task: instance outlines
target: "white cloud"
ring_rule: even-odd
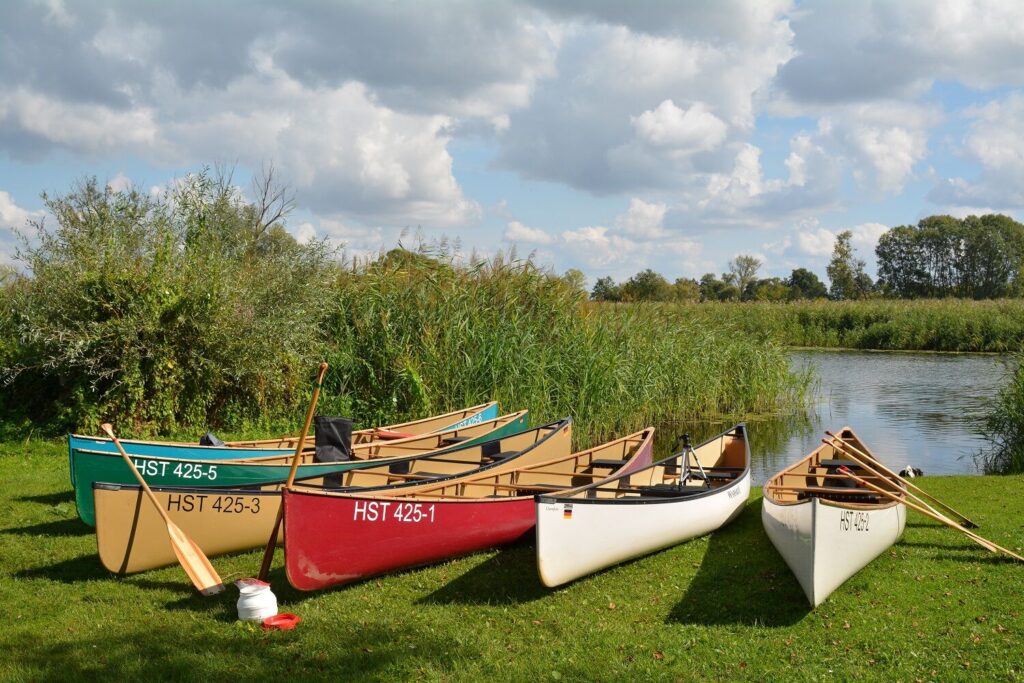
[[[1024,91],[1014,91],[1003,99],[993,101],[981,106],[968,109],[965,113],[971,122],[969,131],[963,142],[963,154],[981,166],[981,172],[975,181],[959,177],[949,178],[935,186],[928,195],[934,203],[950,206],[990,206],[1002,209],[1024,207]]]
[[[873,254],[878,241],[882,235],[890,229],[889,226],[874,222],[861,224],[851,227],[852,236],[851,243],[855,246]]]
[[[637,198],[632,198],[627,211],[616,218],[615,224],[620,231],[630,236],[643,239],[650,239],[663,237],[667,234],[663,224],[667,209],[667,205],[663,203],[649,203]]]
[[[119,171],[113,178],[108,181],[107,186],[111,190],[115,192],[121,192],[129,190],[133,187],[133,181],[123,173]]]
[[[554,237],[543,230],[527,226],[517,221],[510,221],[507,225],[504,234],[504,240],[511,242],[523,242],[548,245],[554,243]]]
[[[43,217],[45,212],[41,210],[30,211],[19,206],[8,192],[0,190],[0,263],[12,263],[17,239],[15,234],[25,231],[30,220],[37,220]]]
[[[682,109],[675,105],[671,99],[666,99],[655,109],[646,111],[631,120],[638,137],[648,145],[684,152],[708,150],[716,148],[725,140],[727,133],[727,125],[709,111],[705,105],[699,102],[686,109]]]
[[[800,253],[811,256],[825,256],[830,255],[834,247],[836,234],[824,228],[818,228],[813,230],[798,232],[796,238],[796,244]]]
[[[152,150],[160,145],[155,109],[148,107],[138,107],[125,111],[102,105],[73,103],[20,87],[0,93],[0,127],[12,127],[69,151],[94,155],[115,153],[119,151]]]
[[[589,266],[594,267],[604,267],[630,259],[631,254],[637,251],[637,244],[631,240],[611,233],[607,227],[599,226],[589,226],[563,232],[560,237],[564,244],[579,258]]]
[[[307,244],[311,241],[316,238],[316,229],[311,222],[303,222],[293,231],[294,239],[300,244]]]

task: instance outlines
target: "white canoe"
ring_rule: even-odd
[[[545,586],[554,587],[611,566],[711,532],[723,526],[738,515],[749,497],[751,481],[749,449],[744,425],[739,425],[694,448],[688,457],[690,469],[681,468],[682,454],[678,454],[632,473],[555,495],[537,496],[537,556],[539,575]]]
[[[837,475],[839,465],[846,464],[861,478],[868,475],[831,446],[824,444],[808,456],[769,479],[764,488],[762,518],[766,533],[796,577],[812,606],[817,606],[842,584],[896,542],[902,534],[906,523],[906,506]],[[838,433],[843,439],[863,452],[871,454],[848,426]],[[898,478],[876,479],[871,482],[897,493],[903,490]]]

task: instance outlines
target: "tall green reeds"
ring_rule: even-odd
[[[986,473],[999,473],[1003,474],[1024,472],[1024,364],[1023,359],[1018,359],[1018,363],[1008,382],[994,399],[990,410],[985,420],[982,431],[990,445],[977,456]]]
[[[332,371],[327,401],[337,410],[350,410],[364,423],[386,421],[400,415],[429,413],[494,398],[510,409],[529,407],[535,419],[548,420],[572,414],[585,438],[602,438],[616,432],[666,420],[731,414],[787,411],[803,404],[808,378],[791,375],[784,351],[777,345],[755,340],[732,325],[711,326],[686,319],[660,306],[596,307],[587,304],[582,293],[528,261],[510,261],[500,256],[465,268],[401,251],[345,275],[339,283],[335,313],[329,325]]]
[[[0,282],[0,409],[7,423],[53,432],[68,429],[95,430],[100,421],[111,420],[127,435],[196,431],[211,427],[252,432],[291,429],[301,414],[315,364],[326,357],[331,367],[322,397],[322,411],[353,415],[360,424],[388,423],[497,399],[509,410],[530,408],[535,422],[574,415],[581,441],[668,420],[788,410],[802,405],[808,378],[792,375],[782,347],[754,336],[732,321],[713,322],[659,306],[594,307],[576,285],[526,261],[502,255],[469,263],[398,249],[358,265],[338,263],[323,243],[299,245],[278,224],[263,224],[264,210],[242,200],[229,180],[199,173],[161,197],[110,190],[88,180],[66,195],[47,199],[54,224],[39,225],[36,241],[23,252],[25,273]]]

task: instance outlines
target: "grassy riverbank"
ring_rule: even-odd
[[[279,554],[271,580],[283,608],[304,618],[294,633],[267,633],[235,622],[235,589],[213,599],[196,596],[177,566],[121,579],[111,576],[98,564],[93,533],[77,520],[60,443],[0,443],[0,600],[7,616],[0,637],[2,680],[93,680],[119,678],[194,680],[257,678],[264,680],[330,679],[389,680],[854,680],[1024,680],[1020,653],[1024,647],[1024,573],[1019,566],[1001,561],[957,534],[921,518],[912,518],[902,541],[840,588],[824,605],[811,612],[798,585],[761,530],[758,490],[739,519],[723,531],[552,591],[538,584],[532,543],[485,553],[328,592],[300,594],[287,587]],[[1022,477],[923,478],[922,485],[982,523],[982,533],[1008,547],[1021,549]],[[222,575],[251,575],[259,565],[259,552],[213,560]]]
[[[987,301],[952,299],[917,300],[874,300],[837,302],[820,300],[786,303],[717,303],[664,305],[680,316],[703,325],[730,325],[763,339],[787,346],[804,347],[962,352],[1012,352],[1024,348],[1024,300],[1014,299]]]

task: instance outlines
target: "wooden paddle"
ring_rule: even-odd
[[[323,380],[328,366],[327,362],[321,362],[316,384],[301,433],[298,439],[288,478],[284,488],[292,487],[297,472],[306,437],[313,419]],[[282,488],[282,500],[263,558],[257,578],[261,581],[265,581],[271,566],[278,536],[284,513],[283,494]]]
[[[933,512],[881,487],[875,485],[852,473],[850,469],[844,466],[839,468],[840,472],[863,486],[867,487],[918,512],[934,519],[964,534],[985,548],[993,552],[1001,552],[1024,563],[1024,558],[1001,546],[970,531],[944,516]]]
[[[887,476],[900,480],[907,489],[907,494],[920,501],[922,505],[937,514],[943,514],[927,503],[930,501],[950,512],[959,519],[959,523],[968,528],[980,528],[977,524],[933,496],[921,487],[900,476],[874,458],[869,454],[863,452],[854,445],[833,433],[826,431],[827,435],[834,439],[833,441],[820,440],[841,451],[861,465],[865,469],[873,474],[882,475],[883,471]],[[913,493],[918,491],[921,495]]]
[[[202,550],[176,525],[172,522],[114,433],[111,424],[105,423],[100,427],[111,439],[156,509],[165,522],[170,542],[179,562],[194,585],[202,594],[207,596],[220,593],[225,587],[221,579]]]
[[[892,477],[898,477],[898,474],[887,468],[876,459],[853,446],[830,431],[825,431],[826,434],[842,444],[843,450],[864,466],[864,459],[868,460],[870,465]],[[902,478],[903,484],[908,488],[919,493],[918,498],[923,497],[944,508],[961,520],[964,527],[971,528],[980,528],[978,525],[964,515],[914,484],[906,478]]]

